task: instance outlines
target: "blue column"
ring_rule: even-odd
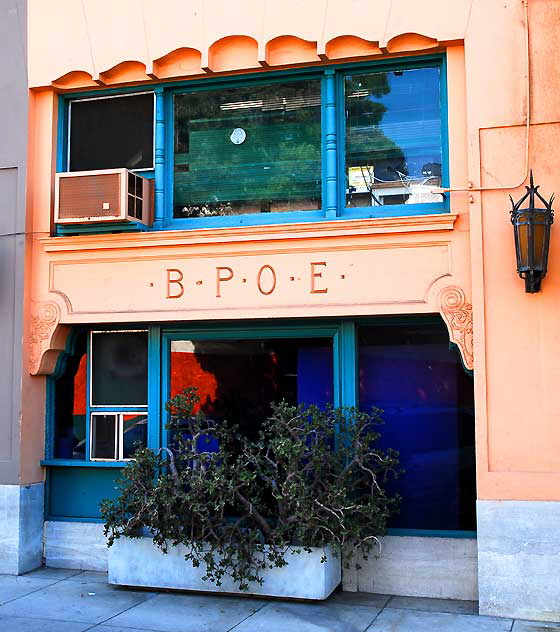
[[[325,170],[324,177],[326,182],[325,191],[325,199],[324,203],[327,219],[335,219],[337,215],[337,128],[336,105],[336,82],[334,69],[327,69],[325,80],[325,120],[324,124],[325,130],[325,155],[324,166]]]
[[[155,87],[155,93],[156,97],[155,104],[155,125],[154,146],[155,162],[154,168],[155,174],[155,204],[154,221],[153,225],[154,229],[163,229],[165,222],[165,190],[164,186],[165,178],[165,103],[163,87]]]
[[[358,367],[356,329],[354,321],[343,321],[334,339],[334,379],[335,389],[334,406],[350,407],[358,407]],[[340,446],[340,438],[337,427],[335,438],[335,449]]]
[[[354,321],[344,321],[341,325],[341,405],[351,407],[358,405],[358,368],[356,327]]]
[[[161,387],[162,383],[161,370],[161,355],[162,351],[161,338],[161,330],[159,326],[154,326],[149,328],[149,332],[148,355],[149,359],[148,374],[148,432],[147,443],[149,448],[156,451],[161,446],[162,394]]]

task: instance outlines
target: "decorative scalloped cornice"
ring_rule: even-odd
[[[74,68],[60,76],[51,78],[52,86],[62,90],[104,86],[134,84],[160,79],[167,80],[192,77],[208,74],[238,71],[256,71],[263,68],[280,67],[314,63],[375,57],[381,55],[420,52],[440,48],[445,44],[433,37],[416,33],[402,33],[382,42],[364,39],[355,35],[338,35],[325,41],[309,41],[294,35],[286,35],[275,37],[263,43],[247,35],[231,35],[218,39],[202,50],[187,45],[169,50],[166,54],[154,59],[124,59],[109,67],[92,72],[91,68]]]

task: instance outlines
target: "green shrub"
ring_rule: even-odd
[[[257,440],[251,441],[239,435],[236,428],[193,413],[198,400],[196,389],[190,388],[168,401],[170,446],[156,453],[145,448],[137,449],[134,460],[123,471],[118,498],[101,503],[109,547],[121,536],[139,537],[147,530],[158,547],[166,554],[169,546],[186,545],[186,559],[196,567],[203,563],[206,570],[205,578],[219,585],[224,575],[230,575],[243,591],[253,582],[262,583],[262,570],[287,565],[290,554],[300,554],[314,547],[327,547],[349,567],[357,551],[367,558],[385,531],[387,519],[398,505],[398,497],[388,497],[382,488],[387,476],[396,472],[397,454],[391,450],[384,452],[374,447],[379,435],[375,428],[382,423],[377,409],[368,414],[353,408],[330,408],[323,410],[315,406],[291,406],[284,402],[272,405],[272,414],[264,422]]]

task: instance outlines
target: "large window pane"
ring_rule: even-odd
[[[319,79],[286,83],[224,89],[177,95],[174,102],[175,144],[174,169],[174,216],[178,218],[319,209],[321,205],[321,92]]]
[[[195,386],[201,399],[201,407],[205,414],[213,418],[226,420],[239,425],[243,434],[254,438],[263,420],[270,414],[270,403],[285,400],[292,404],[316,404],[322,406],[333,402],[332,343],[330,339],[274,339],[270,340],[178,340],[171,343],[170,379],[172,396],[186,387]]]
[[[86,396],[87,382],[87,338],[85,333],[80,333],[76,338],[74,349],[74,354],[67,357],[64,372],[55,383],[55,393],[54,446],[53,455],[55,458],[85,460],[86,426],[86,410],[87,400]]]
[[[148,332],[93,332],[91,345],[92,365],[91,388],[93,405],[113,406],[126,405],[147,405]]]
[[[359,329],[359,406],[365,410],[375,406],[383,409],[384,425],[380,427],[381,436],[380,447],[398,449],[404,474],[390,485],[390,491],[402,495],[401,511],[389,525],[396,528],[445,530],[475,530],[474,402],[472,378],[463,371],[458,352],[450,347],[445,324],[418,324],[405,325],[364,326]]]
[[[440,88],[440,68],[416,69],[353,75],[345,77],[347,206],[352,207],[441,202],[441,196],[430,192],[433,187],[441,185],[442,155]]]

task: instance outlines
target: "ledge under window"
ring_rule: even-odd
[[[40,465],[44,467],[89,467],[100,468],[98,467],[107,468],[122,468],[127,466],[132,461],[93,461],[62,459],[48,459],[40,461]]]
[[[411,233],[453,230],[458,214],[442,213],[430,215],[418,215],[403,217],[375,218],[326,221],[319,223],[299,223],[268,226],[253,226],[206,229],[162,231],[127,234],[80,235],[76,236],[42,238],[41,241],[46,252],[62,252],[130,248],[141,248],[247,242],[286,241],[296,242],[302,240],[377,235]]]

